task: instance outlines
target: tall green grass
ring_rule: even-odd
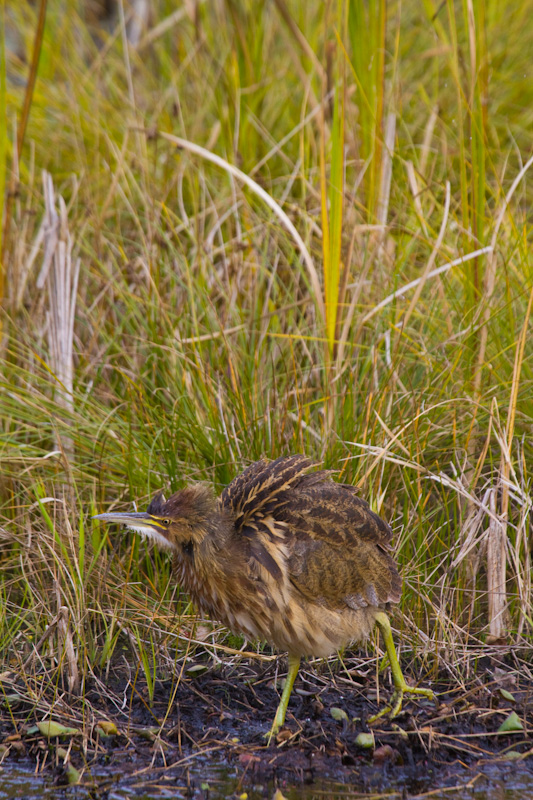
[[[5,257],[0,386],[1,620],[2,657],[29,680],[45,666],[51,687],[63,668],[73,677],[69,640],[82,678],[93,669],[107,669],[124,647],[144,672],[152,692],[156,676],[190,654],[195,641],[226,654],[234,645],[219,628],[198,632],[195,614],[174,584],[167,560],[130,534],[102,530],[89,519],[93,512],[145,504],[156,489],[174,490],[190,480],[211,480],[218,490],[253,459],[303,450],[357,485],[376,510],[391,522],[405,582],[402,611],[395,620],[407,645],[426,655],[428,667],[466,675],[486,638],[530,648],[531,634],[530,476],[533,411],[530,297],[532,278],[529,166],[533,101],[529,59],[533,36],[530,1],[510,13],[490,0],[449,4],[341,3],[205,3],[168,26],[155,27],[175,10],[174,3],[156,3],[154,28],[133,48],[119,17],[108,26],[87,23],[74,5],[50,0],[23,148],[16,163],[12,130],[21,117],[38,17],[32,7],[5,9],[6,68],[0,83],[0,112],[9,123],[0,135],[0,169],[16,176]],[[73,388],[66,387],[51,352],[50,326],[59,300],[41,269],[51,233],[44,226],[43,169],[52,174],[57,212],[64,197],[62,242],[72,241],[72,261],[81,260],[75,303]],[[494,249],[462,264],[459,259],[486,246]],[[498,626],[493,622],[495,596],[500,598]]]

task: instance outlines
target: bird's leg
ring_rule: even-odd
[[[408,686],[403,675],[397,656],[393,639],[390,623],[387,615],[383,612],[377,612],[375,620],[381,632],[388,656],[390,664],[395,688],[389,705],[367,720],[371,722],[390,712],[390,718],[394,717],[401,711],[403,695],[407,693],[422,695],[430,699],[434,699],[434,694],[431,690],[422,688],[415,688]]]
[[[288,654],[288,665],[289,665],[287,678],[271,729],[265,736],[269,744],[273,736],[275,736],[284,724],[287,709],[289,700],[292,690],[300,665],[300,657]]]

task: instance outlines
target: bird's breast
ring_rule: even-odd
[[[274,631],[274,620],[285,619],[288,613],[289,598],[285,580],[270,580],[268,585],[258,576],[245,567],[229,574],[224,570],[218,570],[211,565],[211,569],[203,569],[199,557],[192,561],[186,558],[180,558],[174,561],[175,576],[181,588],[188,594],[195,605],[203,615],[220,622],[237,634],[242,634],[250,639],[263,639],[276,646]]]
[[[277,649],[301,656],[327,656],[352,641],[365,638],[373,624],[378,607],[330,609],[318,598],[313,600],[304,596],[289,580],[285,560],[278,560],[282,568],[282,578],[278,579],[260,562],[255,569],[243,564],[241,569],[217,569],[211,560],[208,569],[203,569],[201,559],[184,557],[175,562],[176,577],[180,585],[203,615],[220,622],[232,631],[249,639],[265,640]]]

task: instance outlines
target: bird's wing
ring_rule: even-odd
[[[291,491],[297,487],[305,473],[313,464],[312,460],[302,455],[295,455],[286,457],[281,457],[271,462],[262,459],[252,464],[240,475],[235,478],[225,489],[220,498],[220,503],[222,507],[230,512],[234,518],[237,529],[243,526],[263,513],[266,506],[274,504],[278,506],[290,501]]]
[[[392,533],[388,525],[373,512],[365,501],[358,497],[354,487],[333,482],[326,471],[306,472],[314,463],[303,455],[295,455],[270,462],[260,461],[253,464],[225,488],[220,500],[222,507],[232,514],[237,534],[247,545],[250,571],[266,582],[290,581],[294,587],[310,600],[337,609],[344,607],[359,608],[400,601],[401,579],[389,552]]]
[[[308,600],[321,603],[330,608],[379,606],[391,602],[398,602],[401,594],[401,579],[395,564],[389,553],[392,533],[388,525],[373,512],[365,501],[358,497],[352,487],[335,483],[327,478],[308,484],[303,480],[291,497],[291,502],[275,511],[276,519],[287,525],[287,537],[289,544],[288,567],[290,581]]]
[[[263,580],[267,585],[273,581],[283,585],[288,582],[288,550],[285,538],[286,524],[277,522],[276,518],[272,516],[272,511],[290,505],[292,496],[304,478],[311,484],[316,473],[306,476],[306,472],[315,462],[301,454],[279,458],[271,462],[264,459],[253,463],[230,483],[222,493],[220,500],[221,508],[230,514],[233,520],[241,551],[244,547],[251,577]]]

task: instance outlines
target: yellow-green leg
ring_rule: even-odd
[[[389,713],[391,718],[395,717],[401,710],[403,697],[404,693],[418,694],[426,697],[430,699],[434,699],[434,694],[431,690],[422,688],[415,688],[408,686],[403,675],[397,656],[393,639],[392,632],[389,620],[387,616],[384,612],[378,612],[375,620],[381,632],[388,656],[390,664],[395,688],[389,704],[377,714],[367,720],[371,722]]]
[[[292,690],[300,665],[300,658],[289,654],[288,659],[288,674],[282,694],[271,729],[265,736],[270,744],[272,737],[276,735],[284,723],[289,700]]]

